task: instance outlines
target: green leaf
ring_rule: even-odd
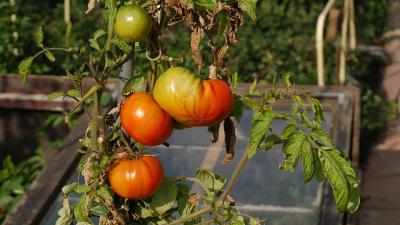
[[[216,1],[217,0],[194,0],[194,4],[197,6],[203,7],[209,9],[213,9],[217,6]]]
[[[49,61],[53,62],[57,61],[56,60],[52,52],[46,49],[44,53],[45,53],[45,55]]]
[[[111,43],[117,47],[125,53],[127,54],[131,52],[132,48],[128,43],[129,42],[127,42],[123,40],[114,38],[115,39],[111,39],[110,42]]]
[[[89,39],[89,45],[94,49],[98,51],[101,51],[101,49],[97,40],[98,39]]]
[[[78,184],[77,182],[74,182],[68,185],[66,185],[62,188],[62,192],[66,195],[67,195],[73,192],[75,188]]]
[[[255,100],[251,98],[245,97],[244,97],[240,99],[243,104],[248,107],[254,112],[260,109],[261,107],[262,109],[262,105]]]
[[[154,194],[150,203],[150,207],[158,213],[161,214],[165,213],[167,211],[173,207],[176,200],[177,194],[177,185],[175,179],[169,178],[165,178],[163,183],[161,187],[157,190],[155,194]]]
[[[317,140],[324,145],[326,146],[324,147],[334,148],[333,142],[332,141],[328,133],[320,128],[313,128],[311,131],[311,136],[316,140]]]
[[[219,192],[223,187],[226,181],[226,178],[210,171],[205,169],[198,169],[196,173],[196,176],[205,187],[211,191],[215,192]]]
[[[21,76],[24,83],[25,83],[27,75],[30,73],[30,69],[34,59],[35,58],[31,56],[24,59],[19,63],[18,67],[19,73]]]
[[[302,133],[292,133],[294,134],[290,135],[283,145],[283,149],[282,149],[285,155],[285,160],[281,163],[280,168],[284,170],[293,172],[297,164],[297,162],[303,151],[309,151],[310,148],[311,150],[311,145],[309,141],[306,136]]]
[[[107,215],[109,211],[107,207],[104,205],[100,203],[93,203],[91,209],[90,209],[93,214],[97,216],[105,216]]]
[[[79,184],[74,187],[74,192],[79,194],[88,192],[92,189],[87,185],[83,184]]]
[[[141,206],[139,206],[139,210],[134,211],[137,213],[138,213],[139,217],[142,218],[148,218],[153,216],[154,214],[154,210],[153,210],[150,208],[145,208]]]
[[[359,208],[360,202],[360,186],[357,180],[357,184],[352,186],[350,191],[349,202],[346,211],[350,212],[351,213],[355,212]]]
[[[54,92],[48,95],[48,100],[53,100],[64,96],[64,93],[62,92]]]
[[[231,80],[232,84],[231,82],[232,89],[236,91],[237,90],[238,80],[238,73],[236,72],[232,75]]]
[[[98,30],[97,29],[93,35],[93,38],[97,40],[97,39],[102,37],[106,35],[107,33],[105,30],[101,29]]]
[[[318,151],[313,151],[315,162],[315,174],[318,181],[321,182],[323,181],[325,177],[324,174],[320,159],[319,159],[318,155]]]
[[[301,155],[302,159],[302,164],[304,172],[304,178],[305,182],[309,182],[311,180],[315,173],[315,157],[312,147],[311,149],[311,145],[308,141],[309,144],[304,145],[302,149]]]
[[[336,158],[337,150],[329,149],[318,149],[318,156],[321,162],[324,173],[332,187],[338,211],[343,213],[347,209],[349,201],[350,194],[349,192],[350,188],[345,174],[342,168],[341,162],[337,161]]]
[[[282,138],[274,134],[266,136],[265,140],[264,141],[264,150],[267,151],[269,150],[274,146],[278,144],[282,143]]]
[[[144,77],[142,76],[132,76],[125,84],[121,92],[121,95],[127,95],[131,93],[139,90],[142,86],[144,82]]]
[[[81,94],[80,90],[76,89],[71,89],[67,91],[67,95],[69,96],[76,97],[80,97],[81,95]]]
[[[88,216],[89,214],[87,210],[88,209],[89,197],[85,195],[82,195],[79,200],[78,204],[74,207],[73,212],[74,216],[78,223],[81,222],[85,222],[91,225],[93,225],[93,223]]]
[[[100,187],[98,191],[97,192],[98,196],[105,200],[112,201],[113,201],[113,197],[112,193],[110,189],[106,187]]]
[[[297,131],[297,125],[294,124],[290,124],[283,130],[282,134],[282,138],[286,139],[287,138],[291,135],[296,131]]]
[[[255,113],[251,123],[250,135],[249,140],[249,144],[248,149],[249,147],[248,159],[252,158],[255,154],[260,145],[264,138],[267,131],[271,130],[271,124],[276,115],[274,111],[270,110],[262,112],[257,112]]]
[[[258,82],[257,79],[254,79],[253,83],[250,85],[248,93],[250,95],[254,93],[256,89],[257,83]]]
[[[34,32],[34,40],[37,46],[41,48],[43,48],[43,30],[41,26],[40,26],[36,28]]]
[[[311,104],[312,105],[312,109],[314,116],[314,120],[319,124],[322,122],[320,121],[325,121],[324,113],[322,104],[317,99],[309,97],[308,100]]]
[[[291,73],[286,73],[283,75],[283,79],[285,83],[285,85],[287,89],[291,87],[291,83],[290,78],[292,75]]]
[[[248,14],[254,22],[256,19],[256,8],[257,0],[238,0],[239,6],[239,8]]]
[[[71,35],[72,31],[72,23],[70,22],[68,22],[65,34],[65,42],[67,47],[71,47],[72,45],[72,39]]]
[[[236,95],[234,95],[234,103],[233,108],[231,112],[231,116],[233,116],[238,123],[240,123],[243,113],[244,104],[243,103],[241,100],[240,96]]]

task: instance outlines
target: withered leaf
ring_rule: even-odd
[[[209,125],[208,130],[211,134],[212,132],[213,138],[212,143],[216,143],[218,140],[219,136],[219,132],[220,124],[215,124],[217,125],[210,126]]]
[[[192,26],[191,40],[192,56],[194,60],[198,67],[198,71],[201,71],[202,65],[202,61],[203,61],[200,48],[200,43],[204,36],[204,32],[202,28],[198,25],[194,25],[196,26]]]
[[[234,156],[234,148],[236,141],[236,139],[235,128],[232,120],[228,117],[224,122],[225,143],[226,147],[226,151],[227,155],[226,154],[225,158],[222,163],[225,164],[229,163],[233,158]]]

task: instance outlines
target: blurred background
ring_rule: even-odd
[[[355,101],[350,111],[338,107],[328,108],[333,104],[327,101],[328,120],[326,126],[333,134],[348,131],[344,137],[336,140],[337,144],[346,143],[355,135],[359,146],[353,144],[347,152],[357,152],[357,157],[353,163],[358,167],[362,182],[362,196],[361,209],[354,215],[346,215],[330,224],[400,224],[400,193],[400,167],[397,163],[400,159],[400,138],[398,130],[398,108],[400,85],[400,0],[354,0],[354,33],[356,40],[355,46],[341,44],[345,14],[344,5],[345,1],[334,1],[327,13],[324,32],[324,80],[326,86],[340,86],[345,87],[324,92],[324,87],[319,86],[318,93],[347,94],[345,88],[358,88],[359,92],[344,96],[349,101]],[[15,75],[21,60],[36,53],[38,49],[34,43],[32,33],[39,26],[43,26],[46,46],[63,46],[67,19],[73,23],[73,38],[75,43],[85,43],[95,30],[106,27],[102,19],[102,12],[98,10],[86,16],[87,1],[33,0],[1,0],[0,5],[0,225],[17,205],[38,175],[63,144],[73,128],[79,125],[77,121],[63,126],[63,112],[71,107],[71,102],[65,101],[55,103],[40,95],[69,88],[58,77],[45,78],[50,75],[62,76],[75,67],[72,57],[55,52],[56,62],[51,63],[44,57],[37,58],[30,73],[38,75],[25,87]],[[319,16],[328,2],[324,0],[259,0],[257,7],[257,22],[252,22],[248,17],[240,30],[238,43],[231,48],[227,56],[228,73],[238,72],[240,83],[252,82],[255,78],[262,84],[271,83],[274,76],[289,72],[297,85],[311,85],[317,87],[318,79],[316,51],[316,25]],[[271,184],[262,184],[265,202],[243,204],[244,210],[249,210],[262,217],[270,218],[267,224],[325,224],[321,218],[324,213],[315,205],[324,189],[316,183],[307,188],[302,184],[301,173],[291,178],[272,168],[265,169]],[[163,32],[165,51],[171,56],[183,59],[183,66],[195,68],[191,54],[188,27],[183,25]],[[210,146],[198,146],[188,137],[186,143],[177,143],[174,148],[183,148],[195,155],[190,146],[208,151]],[[146,72],[150,65],[139,55],[135,67],[135,72]],[[245,124],[251,120],[251,115],[241,123],[244,145],[248,129]],[[334,128],[342,125],[346,117],[354,126],[344,129]],[[178,135],[197,138],[199,130],[192,130],[188,133]],[[245,178],[239,189],[251,184],[251,180]],[[345,72],[345,80],[340,80],[339,71]],[[228,175],[229,169],[220,168],[221,173]],[[45,223],[51,224],[51,215],[47,215]],[[191,168],[200,167],[202,163],[192,163]],[[71,180],[76,175],[68,173],[66,177]],[[170,175],[177,175],[176,169],[171,169]],[[174,161],[167,156],[163,156],[166,162]],[[70,4],[70,10],[65,11],[65,3]],[[278,162],[274,154],[270,160]],[[340,66],[342,54],[345,63]],[[183,140],[174,136],[171,140]],[[283,182],[291,179],[297,182]],[[243,201],[249,197],[243,194]],[[250,169],[247,174],[255,174]],[[207,43],[202,43],[205,50]],[[259,164],[263,166],[262,159]]]

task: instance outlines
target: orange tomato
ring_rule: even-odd
[[[108,176],[111,186],[115,193],[122,197],[132,200],[139,200],[144,199],[154,194],[161,185],[164,179],[164,171],[163,167],[161,163],[156,157],[149,155],[145,155],[140,158],[131,160],[126,158],[117,160],[112,164],[109,170]]]
[[[216,124],[222,121],[228,117],[232,109],[234,100],[232,92],[229,86],[223,81],[218,79],[206,80],[202,80],[183,67],[174,67],[169,69],[159,76],[156,82],[153,92],[154,99],[158,102],[158,104],[176,120],[184,125],[193,126],[207,126]]]
[[[120,113],[121,122],[122,126],[128,135],[141,144],[149,146],[155,146],[163,143],[168,139],[172,132],[173,128],[172,118],[160,107],[151,95],[146,92],[138,92],[129,96],[122,107]]]

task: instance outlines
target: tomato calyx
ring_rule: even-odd
[[[124,147],[119,147],[113,154],[111,157],[112,160],[110,161],[114,161],[122,159],[136,160],[142,158],[145,154],[145,152],[140,150],[138,151],[134,151],[131,149]]]

